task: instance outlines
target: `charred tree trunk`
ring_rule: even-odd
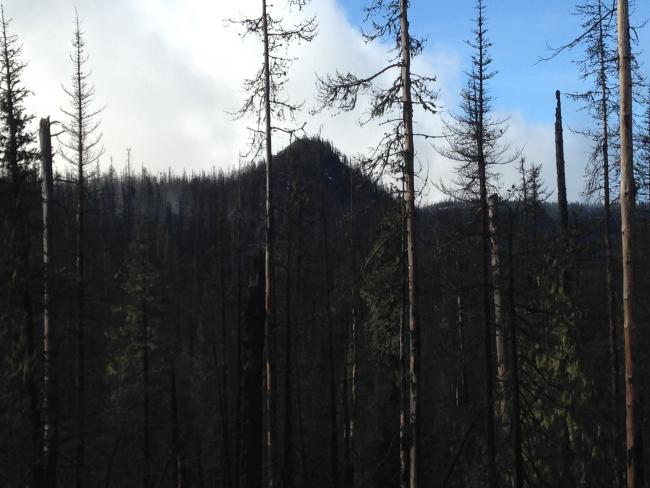
[[[242,410],[241,414],[242,428],[241,453],[240,486],[244,488],[260,488],[262,484],[262,463],[263,459],[262,436],[264,402],[262,398],[265,315],[265,295],[264,272],[262,271],[261,260],[253,259],[249,267],[249,294],[246,311],[242,341]]]
[[[415,219],[415,193],[413,108],[411,84],[411,45],[409,31],[408,8],[409,0],[400,0],[400,29],[402,104],[402,115],[404,127],[403,164],[404,178],[406,187],[404,196],[405,204],[405,221],[407,241],[407,267],[409,322],[409,423],[408,431],[409,437],[409,488],[416,488],[418,483],[418,449],[419,441],[417,415],[418,397],[419,345],[418,310],[417,304],[416,281]]]
[[[501,268],[498,237],[498,210],[499,200],[498,195],[494,194],[490,196],[489,209],[489,219],[491,251],[491,269],[493,286],[492,289],[494,313],[495,335],[497,370],[497,385],[500,397],[500,411],[503,425],[507,425],[507,414],[508,412],[505,391],[508,378],[508,370],[506,357],[507,353],[503,321],[503,305],[501,283]]]
[[[273,252],[274,231],[273,218],[272,160],[271,92],[270,52],[267,5],[267,0],[262,0],[262,23],[264,50],[264,99],[265,133],[266,181],[265,222],[265,290],[264,296],[265,310],[265,325],[264,332],[265,354],[265,371],[266,437],[267,475],[269,488],[273,488],[274,480],[274,438],[273,434],[274,418],[273,395],[273,369],[271,339],[273,324],[273,261],[274,257]]]
[[[55,488],[57,483],[58,445],[58,397],[56,385],[57,378],[56,361],[56,344],[55,329],[52,322],[52,301],[51,292],[52,284],[53,230],[51,215],[51,207],[53,192],[52,148],[51,143],[50,121],[48,117],[40,120],[40,140],[41,160],[43,239],[43,433],[42,446],[43,450],[44,484],[45,488]]]
[[[560,90],[556,90],[555,134],[556,156],[557,183],[558,193],[558,202],[560,214],[560,220],[563,232],[566,238],[568,234],[568,227],[569,223],[568,214],[568,208],[566,184],[565,171],[565,160],[564,149],[563,128]]]
[[[351,281],[352,285],[351,298],[351,324],[348,339],[347,354],[344,363],[344,386],[343,390],[344,422],[344,435],[345,439],[344,450],[344,488],[353,488],[355,483],[355,466],[354,453],[356,402],[357,349],[357,306],[358,302],[357,279],[356,275],[358,266],[357,257],[357,237],[354,219],[354,172],[350,163],[349,170],[350,199],[349,204],[350,247],[352,251],[351,268]],[[348,386],[348,377],[350,382]]]
[[[241,196],[241,169],[240,167],[237,176],[237,248],[236,252],[237,266],[237,286],[236,295],[237,317],[237,328],[236,345],[237,349],[236,368],[236,385],[237,389],[236,400],[236,424],[235,431],[237,434],[235,445],[235,487],[239,488],[240,479],[241,457],[241,444],[240,439],[242,434],[241,423],[242,371],[242,269],[242,219]]]
[[[627,0],[618,0],[618,46],[620,93],[621,180],[620,202],[621,212],[621,226],[623,261],[623,293],[625,364],[627,457],[627,488],[640,488],[644,486],[644,461],[643,457],[640,388],[639,380],[642,376],[636,362],[636,333],[634,307],[634,294],[633,229],[635,206],[633,143],[631,56],[629,33],[629,8]]]
[[[492,335],[490,301],[490,251],[489,208],[487,191],[487,164],[484,147],[485,139],[485,127],[484,123],[485,105],[484,96],[485,92],[484,83],[485,75],[484,71],[486,64],[484,57],[485,49],[483,44],[484,40],[484,30],[482,11],[479,11],[477,36],[479,44],[477,49],[479,58],[477,62],[479,71],[477,93],[477,109],[478,117],[476,131],[476,136],[478,160],[478,168],[481,214],[482,291],[484,339],[485,385],[486,445],[487,453],[487,484],[489,488],[497,488],[495,435],[494,431],[493,378],[492,355]]]
[[[75,480],[76,488],[82,488],[84,484],[85,454],[86,447],[85,424],[86,409],[85,344],[85,268],[84,239],[85,186],[84,163],[83,159],[84,151],[83,145],[80,141],[78,149],[77,176],[76,240],[76,281],[77,323],[76,390],[77,416],[77,438],[75,472]],[[81,108],[78,119],[82,119]]]
[[[399,448],[400,470],[399,484],[400,488],[406,488],[409,482],[408,471],[408,451],[407,414],[408,402],[407,400],[409,388],[408,377],[408,367],[406,359],[405,334],[407,326],[406,322],[408,312],[407,255],[407,240],[405,220],[406,214],[404,201],[402,201],[401,208],[401,242],[400,267],[401,289],[401,302],[399,332],[399,351],[400,373],[400,407],[399,430]],[[405,180],[403,180],[403,192],[405,189]]]
[[[607,85],[606,58],[603,22],[601,19],[598,24],[599,31],[598,46],[599,70],[601,105],[602,131],[603,185],[604,231],[606,283],[609,337],[610,372],[611,394],[611,449],[613,476],[613,484],[615,488],[621,485],[621,476],[619,461],[619,420],[618,403],[619,389],[618,385],[619,367],[617,341],[617,316],[614,277],[614,261],[612,239],[612,229],[610,183],[609,150],[609,97]],[[598,1],[598,16],[602,19],[602,2]]]
[[[458,275],[457,308],[457,329],[458,347],[460,358],[460,367],[458,383],[456,403],[458,407],[465,407],[469,405],[469,400],[467,378],[467,359],[465,353],[465,312],[463,300],[464,288],[463,269],[460,255],[456,259],[456,267]]]

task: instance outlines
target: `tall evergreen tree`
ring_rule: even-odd
[[[61,141],[63,158],[74,168],[76,192],[76,216],[75,230],[76,240],[75,259],[76,313],[76,425],[75,484],[79,488],[86,484],[85,472],[86,442],[86,357],[85,333],[88,317],[85,266],[86,236],[85,225],[88,182],[91,176],[90,168],[97,163],[102,151],[98,116],[103,109],[95,109],[95,88],[90,79],[90,71],[87,67],[88,57],[78,14],[76,14],[72,46],[71,59],[73,71],[70,87],[63,88],[68,100],[69,107],[61,110],[68,120],[62,125],[65,138]]]
[[[505,120],[494,118],[492,105],[493,99],[487,86],[497,73],[491,69],[492,59],[489,51],[492,45],[488,38],[484,15],[485,7],[483,0],[477,0],[474,36],[468,43],[473,50],[471,69],[468,74],[467,86],[461,93],[461,113],[452,115],[451,120],[445,121],[445,139],[448,146],[439,150],[445,157],[458,162],[455,188],[442,187],[445,191],[458,198],[478,202],[481,217],[482,295],[482,317],[484,333],[486,436],[487,484],[492,488],[497,486],[496,452],[494,418],[494,384],[492,355],[494,335],[492,327],[493,317],[501,317],[501,311],[492,310],[491,299],[491,268],[490,221],[488,195],[495,187],[497,175],[494,166],[511,162],[519,155],[511,153],[509,145],[502,141],[505,130]],[[505,369],[505,343],[502,329],[495,335],[500,341],[496,350],[501,353],[497,358],[499,369]]]
[[[40,445],[41,435],[39,401],[35,369],[36,361],[34,302],[30,279],[33,267],[30,257],[31,242],[28,200],[31,185],[34,181],[35,175],[33,164],[36,158],[34,133],[30,130],[29,125],[32,119],[25,106],[30,93],[23,83],[25,64],[22,59],[22,48],[16,36],[10,33],[10,19],[6,18],[2,7],[0,22],[0,167],[8,179],[7,201],[3,204],[3,229],[6,240],[3,244],[6,250],[5,255],[8,259],[7,266],[3,267],[8,273],[2,280],[3,295],[8,298],[5,307],[6,320],[18,340],[9,360],[16,378],[21,378],[23,393],[20,403],[24,402],[28,424],[29,447],[26,458],[30,485],[40,487],[41,479]]]

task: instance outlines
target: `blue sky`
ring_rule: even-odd
[[[551,61],[536,64],[539,57],[549,55],[547,45],[558,46],[571,39],[579,32],[580,19],[571,13],[575,2],[571,0],[487,0],[485,4],[490,39],[493,44],[492,52],[495,68],[500,72],[490,85],[496,98],[495,107],[505,110],[522,110],[530,122],[548,122],[554,119],[554,93],[556,89],[567,92],[580,90],[577,67],[570,60],[579,53],[567,53]],[[465,43],[472,33],[475,1],[471,0],[442,1],[428,0],[412,0],[411,24],[416,34],[425,36],[428,41],[428,49],[457,53],[466,68],[469,58],[469,49]],[[352,23],[359,26],[362,21],[362,8],[366,0],[339,0]],[[650,18],[650,2],[640,0],[634,9],[632,22],[638,24]],[[583,115],[572,113],[569,101],[565,117],[569,123],[585,123]],[[647,45],[650,28],[645,28],[640,33],[640,46]],[[641,58],[645,65],[643,70],[649,75],[650,62],[647,52],[641,52]]]

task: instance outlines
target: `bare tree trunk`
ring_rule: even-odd
[[[627,488],[642,488],[644,484],[644,461],[643,457],[640,390],[639,380],[642,376],[636,362],[636,334],[634,310],[633,249],[633,229],[635,206],[632,111],[631,49],[629,35],[629,8],[627,0],[618,0],[618,46],[620,93],[621,182],[620,200],[621,212],[621,226],[623,261],[623,299],[626,401],[627,467]]]
[[[236,252],[237,260],[237,289],[236,293],[237,309],[237,353],[236,384],[237,388],[236,403],[236,430],[237,436],[235,444],[235,487],[239,488],[240,484],[241,452],[241,443],[240,441],[242,433],[241,425],[242,381],[242,284],[242,274],[241,270],[242,266],[242,243],[241,239],[242,229],[241,186],[241,166],[237,175],[237,248]]]
[[[265,391],[266,413],[266,448],[269,488],[273,488],[274,480],[274,457],[273,434],[274,414],[272,393],[273,389],[273,370],[271,340],[273,313],[272,292],[273,280],[273,242],[274,238],[273,213],[272,168],[272,136],[271,113],[271,84],[267,0],[262,0],[262,14],[264,53],[264,98],[265,132],[266,178],[265,259],[265,326],[264,330],[265,340]]]
[[[55,488],[57,483],[58,443],[58,398],[56,384],[57,373],[56,369],[55,332],[52,322],[51,278],[53,250],[53,228],[51,218],[51,205],[53,194],[52,148],[51,143],[50,121],[48,117],[40,120],[40,135],[42,194],[43,239],[43,441],[44,487],[49,488]]]
[[[619,458],[619,423],[618,402],[619,390],[618,386],[619,366],[616,334],[617,324],[617,318],[615,289],[613,273],[614,261],[611,236],[612,230],[609,155],[609,98],[607,85],[606,58],[602,20],[600,20],[598,46],[601,98],[601,112],[603,132],[602,136],[603,180],[604,235],[606,267],[606,284],[609,336],[610,373],[611,393],[611,447],[613,483],[614,488],[621,486],[621,476]],[[598,1],[599,19],[602,19],[602,1]]]
[[[352,251],[351,281],[352,285],[351,298],[352,302],[351,313],[351,324],[348,342],[347,354],[344,363],[344,385],[343,392],[345,445],[344,446],[344,466],[345,472],[344,487],[353,488],[355,483],[354,436],[355,436],[356,394],[357,354],[357,310],[358,296],[356,279],[357,267],[357,239],[356,228],[354,224],[354,172],[350,163],[349,170],[350,199],[349,204],[350,247]],[[350,383],[348,386],[348,377],[350,377]]]
[[[505,388],[508,380],[508,370],[506,356],[507,352],[506,347],[503,320],[503,305],[501,285],[501,269],[498,236],[498,210],[499,200],[498,195],[494,194],[490,196],[489,209],[489,219],[491,250],[491,268],[493,284],[493,291],[492,289],[494,312],[495,336],[497,368],[497,385],[500,396],[500,411],[503,424],[507,425],[507,416],[508,412],[505,392]]]
[[[561,95],[559,90],[556,90],[555,136],[556,154],[557,185],[558,191],[558,202],[560,213],[560,221],[565,237],[568,235],[568,208],[566,184],[565,171],[565,160],[561,100]]]
[[[411,94],[411,45],[409,31],[408,8],[409,0],[400,0],[401,75],[402,89],[402,112],[404,126],[403,163],[404,178],[406,186],[404,197],[405,201],[405,220],[407,240],[407,267],[409,322],[409,429],[409,488],[416,488],[418,483],[418,447],[419,441],[417,415],[418,392],[419,354],[419,337],[416,283],[415,226],[415,195],[413,109]]]
[[[77,183],[76,242],[77,247],[76,253],[77,331],[77,365],[76,369],[77,435],[75,478],[76,488],[82,488],[84,484],[85,452],[86,447],[85,424],[86,409],[85,346],[84,340],[85,328],[85,303],[84,242],[85,179],[83,158],[84,148],[81,139],[78,150]],[[81,107],[78,120],[82,120]]]
[[[480,69],[478,90],[478,122],[476,139],[478,152],[478,170],[479,176],[482,229],[481,245],[482,249],[482,289],[485,362],[485,402],[487,458],[487,480],[489,488],[497,488],[496,463],[496,456],[494,424],[492,349],[491,311],[490,310],[490,279],[489,210],[487,190],[487,162],[485,157],[484,144],[485,131],[484,122],[485,105],[484,100],[484,71],[485,65],[483,41],[483,21],[482,12],[479,12],[478,22],[479,56],[477,63]]]
[[[460,356],[460,371],[457,389],[457,406],[461,406],[466,407],[469,403],[467,377],[467,360],[465,354],[465,313],[463,301],[463,269],[460,255],[456,259],[456,266],[458,274],[457,308],[457,324],[458,344]]]
[[[408,310],[407,304],[408,300],[407,267],[407,241],[405,219],[406,215],[404,199],[402,200],[401,211],[401,243],[400,266],[401,296],[401,300],[399,332],[400,388],[399,448],[400,468],[399,484],[400,488],[406,488],[408,483],[408,437],[406,420],[408,404],[407,397],[409,389],[408,376],[408,368],[406,358],[405,335]],[[405,178],[402,182],[403,187],[401,191],[405,192]]]

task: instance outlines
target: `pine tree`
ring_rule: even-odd
[[[492,326],[493,318],[501,318],[501,310],[491,310],[500,303],[491,303],[491,278],[493,274],[491,267],[492,254],[488,195],[494,190],[497,176],[494,171],[495,166],[512,162],[519,154],[510,154],[510,146],[502,142],[506,121],[494,118],[492,111],[493,98],[490,94],[488,85],[497,73],[491,70],[492,59],[489,52],[492,45],[488,38],[484,15],[485,7],[483,0],[477,0],[474,39],[468,43],[473,50],[471,70],[468,75],[467,85],[461,94],[461,113],[452,115],[451,120],[445,121],[445,139],[448,147],[440,149],[441,154],[457,162],[455,188],[442,187],[445,192],[460,199],[475,201],[480,208],[481,224],[482,290],[485,367],[485,387],[487,471],[488,486],[494,488],[497,484],[495,431],[494,424],[494,384],[492,358],[493,338]],[[502,324],[498,323],[497,366],[505,376],[505,344]],[[494,297],[501,297],[498,292]]]
[[[16,356],[11,367],[21,380],[25,395],[24,400],[29,421],[28,433],[30,440],[27,458],[30,485],[37,487],[41,484],[41,454],[40,450],[41,432],[39,405],[39,395],[35,373],[36,361],[34,303],[30,280],[33,266],[30,257],[31,246],[28,201],[31,186],[34,182],[35,176],[33,164],[36,158],[35,137],[28,126],[33,118],[26,110],[25,105],[30,93],[23,83],[25,64],[22,60],[22,48],[17,38],[9,32],[11,20],[6,18],[1,8],[0,58],[0,169],[7,175],[9,183],[8,200],[2,209],[8,212],[3,217],[7,239],[6,250],[8,275],[3,278],[3,295],[9,299],[5,305],[8,321],[17,337],[16,348],[13,352]]]
[[[296,26],[286,27],[281,19],[271,15],[269,1],[262,0],[262,11],[260,17],[238,21],[245,29],[244,35],[253,34],[261,40],[264,48],[261,67],[253,78],[245,80],[244,89],[249,94],[242,107],[235,115],[240,118],[252,114],[257,122],[257,129],[253,130],[249,155],[255,158],[264,150],[266,170],[265,213],[265,361],[266,449],[268,472],[267,480],[269,487],[273,486],[275,480],[274,463],[275,465],[273,391],[274,387],[272,349],[272,338],[275,316],[273,303],[274,293],[274,240],[275,242],[273,175],[273,154],[272,150],[273,134],[279,131],[292,136],[304,132],[304,125],[297,127],[281,127],[273,124],[289,121],[295,124],[295,116],[302,106],[283,98],[282,91],[288,80],[288,74],[292,59],[287,56],[286,52],[292,42],[309,42],[315,38],[317,26],[313,17]],[[303,8],[307,2],[303,0],[287,0],[289,6]]]
[[[407,270],[409,341],[409,370],[408,374],[409,396],[408,430],[409,460],[409,487],[416,488],[418,481],[418,419],[419,325],[416,283],[417,264],[416,247],[416,218],[415,155],[414,106],[426,112],[435,113],[437,93],[433,88],[435,78],[413,72],[411,66],[412,59],[422,54],[424,41],[411,34],[409,20],[410,1],[406,0],[373,0],[366,9],[366,16],[371,28],[363,34],[367,42],[388,40],[391,44],[391,49],[385,66],[369,76],[361,77],[351,73],[338,73],[319,80],[319,101],[321,108],[337,108],[344,111],[355,110],[360,95],[370,94],[369,116],[365,123],[372,121],[389,121],[388,129],[371,154],[362,159],[365,170],[376,177],[397,176],[404,180],[404,188]],[[395,77],[388,89],[380,85],[379,79],[388,72],[395,72]]]
[[[85,47],[85,41],[78,16],[76,14],[71,56],[73,72],[70,88],[63,88],[68,98],[69,107],[62,110],[68,120],[62,124],[65,139],[61,141],[63,158],[74,168],[76,192],[76,248],[75,252],[76,314],[77,349],[76,354],[76,393],[77,407],[76,418],[77,426],[76,430],[75,481],[77,488],[81,488],[85,483],[86,421],[86,388],[85,329],[87,325],[85,259],[85,240],[86,197],[90,177],[89,168],[97,162],[102,152],[98,116],[103,109],[94,109],[95,97],[95,88],[90,79],[90,72],[87,68],[88,58]]]

